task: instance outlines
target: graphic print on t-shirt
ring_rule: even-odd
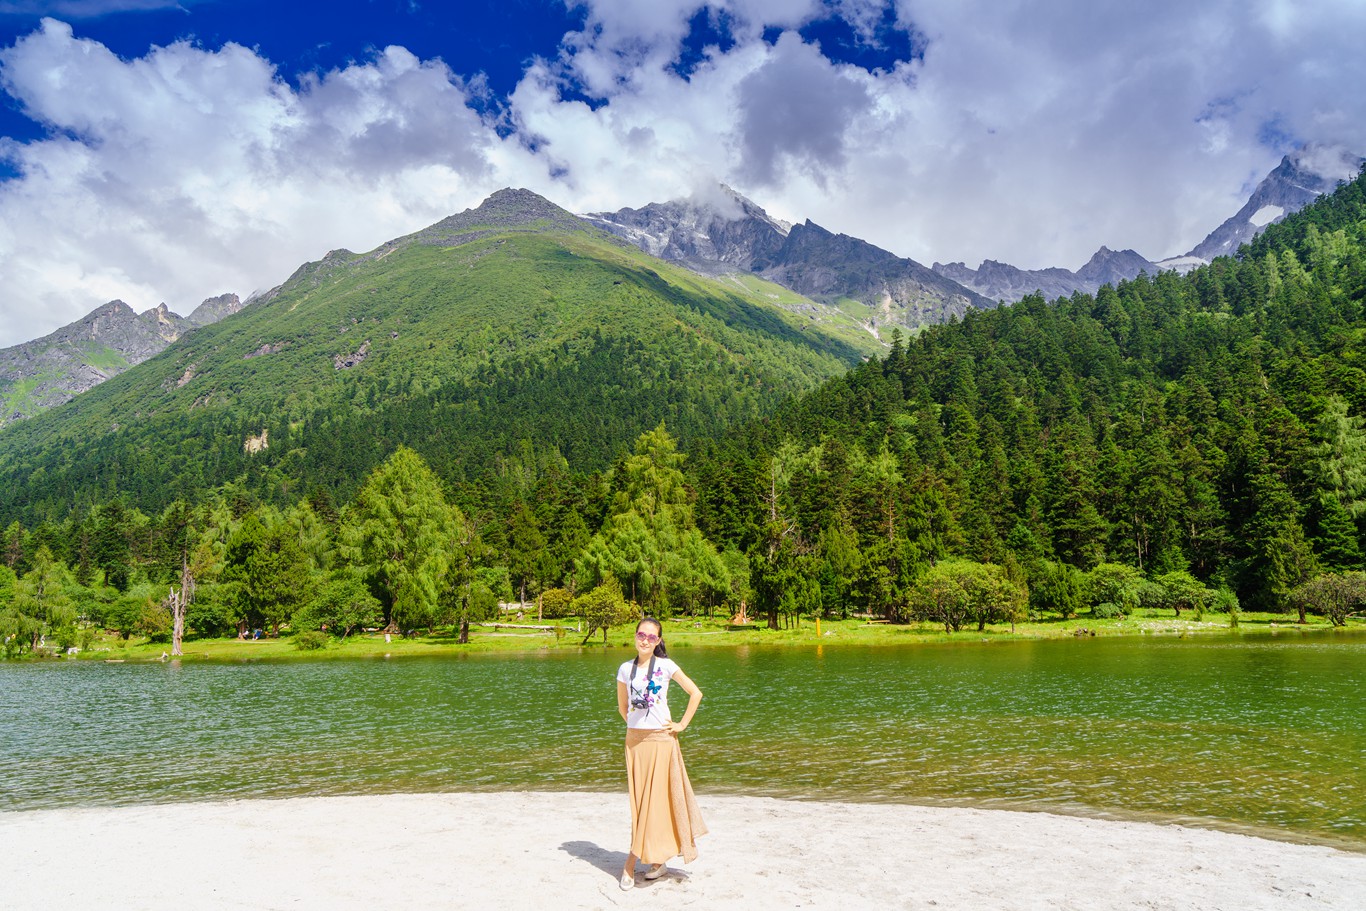
[[[634,659],[622,664],[616,679],[628,686],[628,728],[660,728],[666,722],[672,720],[667,701],[667,685],[679,666],[668,658],[656,658],[653,673],[648,673],[648,667],[640,668]]]

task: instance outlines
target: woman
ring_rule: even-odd
[[[651,865],[644,878],[655,880],[667,872],[666,861],[681,853],[686,863],[697,858],[695,838],[706,833],[682,759],[677,736],[688,727],[702,699],[702,691],[667,655],[660,622],[647,616],[636,625],[636,656],[622,665],[617,673],[619,713],[627,723],[625,750],[632,823],[631,848],[619,883],[624,891],[634,886],[637,859]],[[673,722],[667,700],[669,681],[677,683],[690,697],[681,721]]]

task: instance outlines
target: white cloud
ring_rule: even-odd
[[[214,51],[181,43],[126,61],[53,21],[0,54],[0,85],[53,130],[45,141],[0,146],[24,176],[0,185],[0,346],[41,334],[116,296],[142,308],[164,300],[183,311],[211,294],[267,287],[333,246],[365,249],[466,207],[501,185],[527,186],[576,211],[597,211],[681,196],[721,179],[783,218],[812,220],[923,261],[996,258],[1025,267],[1078,266],[1102,243],[1159,257],[1188,249],[1241,204],[1250,189],[1296,141],[1366,148],[1366,67],[1354,40],[1366,31],[1366,5],[1352,0],[1299,4],[1269,0],[1159,0],[1144,4],[1097,4],[1089,0],[896,0],[899,20],[922,37],[925,57],[872,72],[836,61],[790,30],[773,44],[763,40],[765,27],[791,30],[835,12],[868,37],[887,5],[876,0],[569,0],[587,8],[586,28],[529,69],[506,105],[512,135],[502,138],[469,105],[480,86],[462,81],[459,62],[422,61],[398,47],[370,60],[292,84],[258,53],[233,44]],[[701,12],[730,34],[725,51],[709,48],[685,76],[675,70],[690,22]]]
[[[787,218],[807,217],[923,261],[998,258],[1027,267],[1080,266],[1099,245],[1134,248],[1154,259],[1185,250],[1240,206],[1249,190],[1295,142],[1318,141],[1366,149],[1366,98],[1349,90],[1366,76],[1366,59],[1353,45],[1366,30],[1366,4],[1345,0],[1321,3],[1159,0],[1143,4],[1096,4],[1090,0],[899,0],[899,21],[927,42],[923,58],[874,74],[822,60],[790,33],[773,46],[758,41],[756,23],[794,27],[838,11],[867,35],[886,4],[871,0],[827,3],[649,3],[652,19],[630,18],[618,9],[626,0],[594,0],[589,24],[562,69],[609,103],[584,115],[572,135],[546,146],[571,173],[579,172],[573,146],[597,124],[603,137],[667,122],[671,135],[693,135],[687,161],[709,163],[719,176]],[[683,24],[703,7],[733,16],[735,48],[712,56],[686,87],[665,69],[676,57]],[[665,195],[647,184],[630,205]],[[701,96],[709,103],[700,113],[686,103]],[[543,121],[555,117],[554,103],[541,105]],[[613,196],[635,185],[625,179]]]
[[[297,90],[281,81],[267,60],[236,44],[211,52],[180,43],[125,62],[98,43],[73,37],[70,27],[48,19],[39,30],[0,54],[4,88],[54,131],[53,139],[2,148],[24,175],[0,187],[0,344],[37,336],[116,296],[141,309],[164,300],[184,314],[210,294],[270,287],[303,262],[342,244],[365,250],[471,203],[494,181],[489,154],[501,142],[469,107],[465,88],[442,63],[420,61],[402,48],[387,48],[371,62],[305,79]]]

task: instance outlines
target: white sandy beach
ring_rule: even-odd
[[[1229,909],[1358,909],[1366,907],[1366,855],[1192,828],[995,810],[781,801],[763,798],[699,796],[711,833],[700,841],[699,861],[624,893],[615,880],[624,860],[629,815],[624,795],[572,793],[457,793],[238,801],[0,814],[0,906],[9,909],[356,909],[655,909],[924,908],[939,911],[1009,909]]]

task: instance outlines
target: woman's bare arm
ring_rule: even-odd
[[[673,674],[672,681],[680,686],[689,696],[689,702],[686,710],[681,720],[677,722],[668,722],[662,727],[672,733],[680,733],[687,728],[699,706],[703,695],[699,687],[680,669]]]

